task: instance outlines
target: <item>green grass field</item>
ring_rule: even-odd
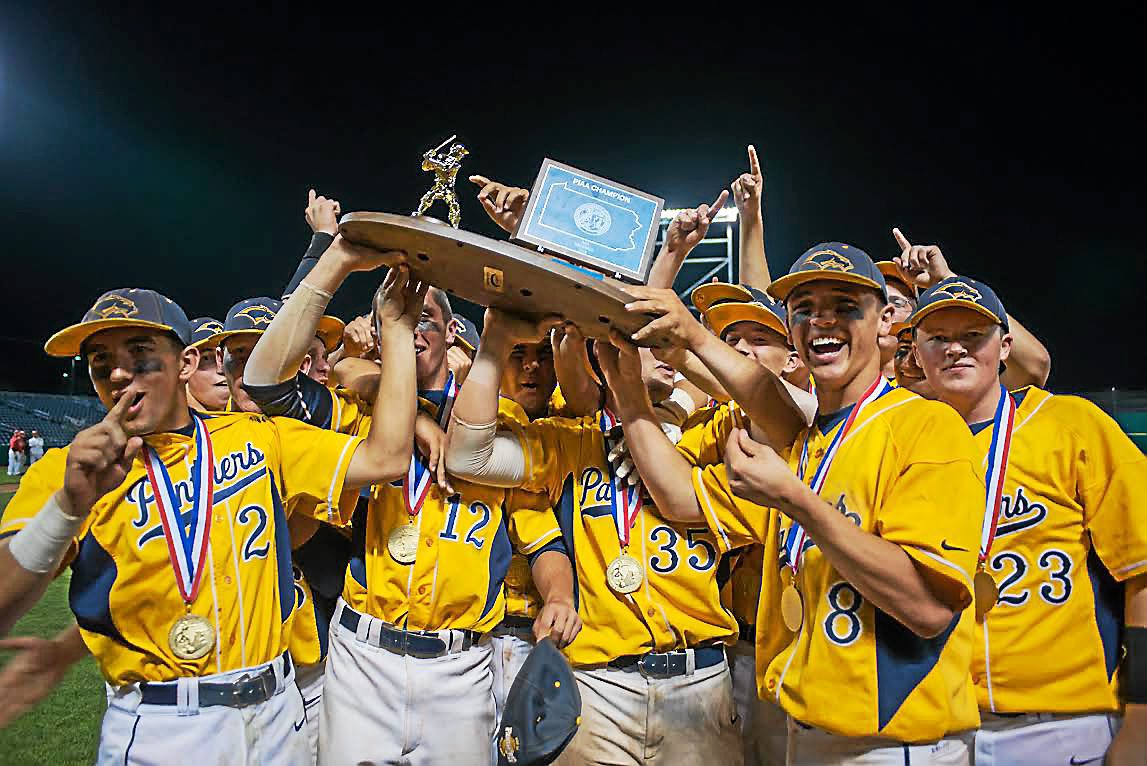
[[[106,703],[105,688],[94,662],[89,658],[72,668],[61,684],[40,706],[0,731],[0,764],[11,766],[50,764],[90,764],[95,760],[100,722]],[[17,624],[10,635],[26,635],[53,636],[74,621],[67,604],[68,574],[51,584],[41,602]],[[9,481],[0,481],[0,514],[10,499],[14,490]],[[6,663],[8,657],[0,657],[0,664]]]

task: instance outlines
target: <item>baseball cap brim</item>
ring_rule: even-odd
[[[690,295],[691,302],[700,312],[706,312],[715,304],[724,301],[748,302],[754,300],[753,295],[741,285],[717,282],[704,284],[694,289]]]
[[[900,266],[895,261],[878,261],[875,264],[887,281],[891,280],[903,285],[914,297],[918,297],[919,290]]]
[[[874,280],[862,275],[835,270],[807,270],[788,274],[776,280],[769,285],[766,291],[770,296],[779,301],[785,301],[790,293],[797,287],[808,282],[817,281],[834,281],[860,285],[874,289],[883,294],[886,288]]]
[[[762,325],[786,338],[788,334],[787,329],[781,321],[772,311],[758,303],[731,302],[714,305],[705,313],[705,317],[710,327],[717,336],[722,338],[727,329],[734,324],[744,321],[752,322]]]
[[[896,322],[892,324],[890,332],[893,337],[898,337],[903,333],[912,329],[914,325],[909,321],[902,322]]]
[[[337,317],[330,315],[324,315],[320,318],[316,335],[322,340],[327,353],[334,351],[340,345],[345,329],[345,323]]]
[[[129,318],[108,318],[74,324],[59,331],[50,337],[44,347],[46,354],[55,357],[68,357],[80,354],[84,342],[93,335],[107,329],[130,327],[138,327],[170,333],[174,337],[178,337],[173,328],[159,323]]]
[[[908,326],[915,327],[925,318],[936,311],[946,308],[960,308],[978,313],[998,324],[1004,325],[1004,321],[993,312],[975,302],[957,299],[946,299],[929,303],[917,309],[909,319]]]
[[[241,335],[255,335],[260,336],[266,331],[261,329],[241,329],[237,330],[226,331],[213,335],[210,340],[214,340],[217,345],[221,345],[225,339]]]

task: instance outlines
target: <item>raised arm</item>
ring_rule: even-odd
[[[732,185],[733,198],[739,212],[739,278],[741,283],[761,290],[766,289],[772,281],[765,253],[763,211],[763,175],[755,147],[749,144],[748,149],[749,170],[741,175]]]
[[[486,310],[481,339],[466,384],[460,390],[452,412],[446,457],[447,471],[458,478],[494,486],[512,487],[520,485],[525,478],[525,457],[521,443],[513,434],[497,431],[498,398],[503,370],[514,345],[521,342],[538,343],[561,319],[550,318],[536,324],[512,317],[496,309]]]
[[[338,236],[295,290],[252,350],[244,372],[244,382],[253,386],[267,386],[293,379],[317,331],[319,322],[331,298],[349,275],[356,271],[370,271],[381,265],[386,257],[395,255],[352,244]]]
[[[705,237],[713,220],[720,211],[729,195],[728,190],[722,190],[719,196],[712,205],[702,204],[695,209],[681,211],[672,221],[666,231],[664,243],[653,263],[648,280],[649,287],[672,288],[675,279],[686,257]]]
[[[136,393],[129,388],[125,390],[101,422],[78,433],[68,449],[62,487],[53,491],[30,472],[8,507],[9,512],[23,504],[39,508],[18,532],[0,541],[0,635],[6,634],[15,622],[37,602],[59,570],[96,502],[123,482],[136,455],[143,446],[142,437],[128,435],[125,424]],[[38,471],[39,463],[31,471]]]
[[[375,312],[379,319],[379,344],[381,363],[380,381],[367,437],[357,448],[349,464],[345,484],[353,487],[388,482],[404,475],[409,467],[414,440],[414,428],[417,409],[417,393],[414,344],[414,328],[420,317],[429,284],[414,279],[404,264],[391,269],[375,297]]]
[[[305,218],[312,231],[311,241],[287,287],[281,296],[283,300],[289,298],[299,284],[309,273],[338,233],[338,225],[337,220],[341,210],[339,202],[317,194],[313,188],[308,191],[308,204],[305,210]]]
[[[1000,382],[1011,391],[1031,385],[1041,386],[1045,385],[1051,370],[1051,358],[1046,346],[1013,316],[1009,314],[1007,318],[1013,339],[1013,347]],[[922,291],[956,274],[950,267],[939,247],[935,245],[912,245],[898,227],[891,232],[902,253],[896,259],[899,264],[913,279],[918,289]]]
[[[690,465],[666,436],[654,411],[642,378],[640,359],[636,347],[614,331],[611,344],[595,342],[595,351],[618,409],[627,446],[644,486],[663,517],[673,521],[695,523],[706,523],[692,485]]]
[[[567,414],[571,416],[582,416],[592,414],[602,407],[603,388],[593,372],[587,356],[585,339],[577,328],[571,324],[556,329],[551,336],[554,358],[555,374],[566,404]]]
[[[630,292],[640,300],[627,305],[627,311],[660,314],[658,318],[634,334],[633,340],[639,343],[664,332],[675,344],[692,351],[714,376],[728,394],[748,415],[754,426],[760,429],[769,443],[779,449],[788,446],[808,421],[810,405],[796,388],[787,383],[758,363],[734,350],[699,324],[673,291],[631,287]]]

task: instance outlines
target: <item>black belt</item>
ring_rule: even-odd
[[[513,615],[507,614],[497,627],[511,631],[524,630],[532,631],[534,622],[534,618],[518,615]]]
[[[662,653],[651,652],[641,655],[634,655],[622,657],[608,663],[609,667],[626,671],[639,671],[646,676],[656,678],[667,678],[685,675],[687,671],[687,650],[676,650]],[[698,647],[694,650],[695,670],[707,668],[721,663],[725,658],[725,647],[720,645]]]
[[[434,631],[409,631],[393,627],[379,620],[380,629],[377,643],[367,642],[377,647],[386,649],[394,653],[424,659],[440,657],[446,654],[448,649],[446,642]],[[357,633],[359,625],[364,616],[352,609],[344,605],[339,620],[340,625],[353,633]],[[472,631],[458,630],[464,635],[461,650],[467,650],[477,644],[481,635]]]
[[[754,644],[755,644],[755,625],[743,625],[739,625],[739,640]]]
[[[231,682],[198,682],[198,707],[224,706],[240,708],[265,702],[275,695],[277,683],[273,667],[269,665],[252,674],[245,674]],[[141,683],[142,704],[178,705],[178,683],[174,682]],[[284,652],[283,678],[290,674],[292,665],[290,655]]]

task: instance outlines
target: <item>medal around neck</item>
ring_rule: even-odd
[[[804,613],[803,599],[799,591],[793,583],[786,587],[781,596],[781,615],[786,628],[791,632],[796,633],[802,628]]]
[[[973,581],[974,598],[977,622],[981,622],[997,603],[999,596],[999,588],[993,577],[984,570],[979,570],[975,575]]]
[[[620,594],[629,594],[638,590],[644,579],[643,567],[639,561],[624,552],[608,564],[606,572],[607,582],[611,589]]]
[[[387,544],[387,549],[394,560],[401,564],[410,564],[415,561],[419,539],[417,527],[413,524],[405,524],[392,530],[388,537]]]
[[[168,636],[169,646],[176,657],[182,660],[198,660],[207,655],[215,645],[215,630],[212,624],[204,617],[188,613],[182,616],[172,625]]]

